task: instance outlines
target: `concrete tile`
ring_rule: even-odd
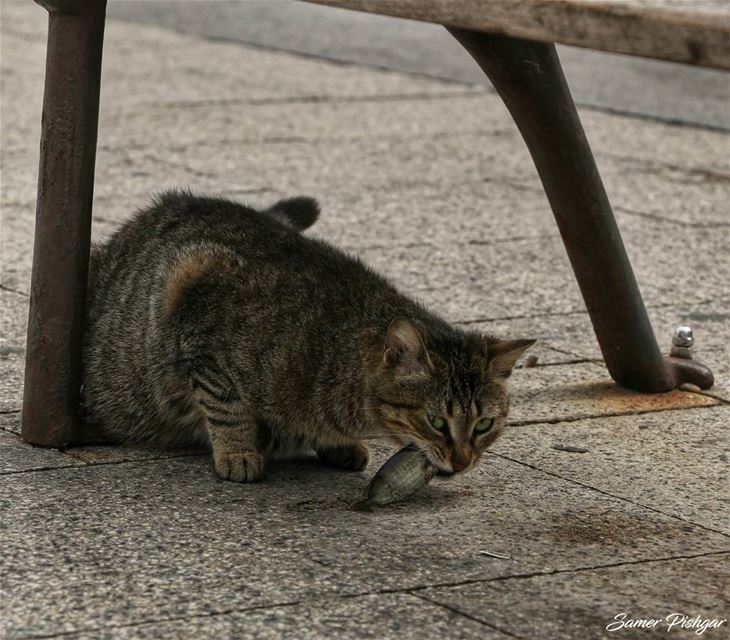
[[[0,416],[0,462],[0,475],[57,468],[63,468],[82,465],[82,462],[69,457],[56,450],[36,447],[23,443],[19,436],[6,430],[6,425],[9,420],[7,414]],[[19,431],[20,413],[11,415],[14,423],[10,428]]]
[[[22,406],[23,384],[25,365],[25,353],[11,353],[0,358],[0,412],[10,412],[20,410]]]
[[[727,364],[730,360],[729,338],[727,326],[730,315],[730,300],[718,298],[705,302],[681,301],[681,296],[673,296],[671,305],[647,309],[661,350],[668,355],[671,345],[671,338],[676,327],[681,324],[688,324],[693,327],[695,338],[695,358],[709,366],[715,375],[715,385],[710,392],[725,400],[730,400],[730,371]],[[578,360],[587,359],[601,361],[602,356],[587,313],[544,315],[491,320],[465,325],[475,329],[500,335],[527,335],[539,338],[544,345],[572,355]]]
[[[632,501],[716,531],[730,534],[730,487],[727,480],[730,469],[730,444],[727,437],[727,430],[730,423],[730,406],[723,405],[715,407],[580,420],[562,424],[536,424],[524,427],[513,427],[492,447],[495,453],[571,480]]]
[[[3,232],[0,238],[0,250],[2,254],[2,268],[0,272],[0,284],[7,289],[12,289],[7,293],[15,293],[25,297],[27,307],[30,287],[31,271],[33,254],[35,221],[35,209],[29,205],[2,205],[2,220]],[[101,216],[95,217],[92,227],[92,242],[101,241],[113,232],[118,225],[116,220],[108,221]],[[135,211],[134,207],[129,207],[126,212],[126,218]]]
[[[553,575],[546,575],[485,582],[448,588],[431,589],[420,592],[423,596],[509,632],[513,636],[538,640],[560,638],[579,640],[610,637],[639,638],[672,634],[681,637],[727,638],[727,621],[721,627],[709,629],[700,635],[697,629],[675,627],[668,629],[667,615],[679,613],[691,618],[700,616],[704,619],[727,619],[729,567],[727,554],[715,554],[704,557],[668,560]],[[610,633],[605,628],[622,612],[632,619],[660,619],[653,633],[646,629],[626,628]]]
[[[299,104],[269,101],[265,104],[256,103],[255,99],[243,107],[212,102],[197,105],[161,103],[131,104],[102,111],[100,146],[124,147],[139,145],[169,147],[202,146],[214,153],[217,145],[246,145],[256,141],[277,144],[296,141],[318,140],[336,143],[347,140],[359,140],[371,144],[379,138],[413,138],[425,136],[445,137],[456,133],[481,135],[507,136],[519,142],[519,134],[499,98],[482,90],[464,87],[449,93],[438,93],[432,96],[403,94],[357,99],[323,96],[316,102]],[[478,119],[472,116],[475,106],[484,107]],[[455,88],[452,84],[435,82],[434,87]]]
[[[4,410],[0,415],[0,429],[8,433],[11,433],[20,436],[20,409],[15,410]]]
[[[270,506],[255,500],[256,487],[234,487],[248,507],[220,501],[221,494],[233,498],[229,485],[215,481],[206,461],[181,466],[177,461],[93,466],[59,475],[49,472],[2,477],[12,483],[2,494],[13,495],[13,509],[5,504],[3,523],[3,591],[11,596],[0,605],[9,636],[69,631],[92,627],[110,626],[161,618],[178,618],[307,598],[343,590],[332,571],[291,553],[286,547],[266,544],[261,527],[281,525],[258,514],[258,509],[270,510]],[[171,499],[182,488],[184,496]]]
[[[26,294],[0,289],[0,316],[2,331],[0,338],[0,360],[12,354],[24,354],[25,347],[29,298]]]
[[[457,92],[429,97],[402,95],[385,103],[374,101],[353,102],[333,100],[297,107],[297,118],[291,118],[293,106],[288,104],[247,105],[246,109],[234,110],[224,104],[206,103],[195,106],[160,104],[131,104],[102,112],[102,132],[107,132],[101,144],[120,146],[139,145],[190,145],[246,144],[253,141],[325,138],[335,142],[350,138],[445,136],[463,134],[500,136],[511,140],[517,153],[526,154],[517,129],[499,97],[493,93],[474,88],[470,93]],[[683,127],[607,114],[584,109],[582,116],[589,140],[600,163],[631,167],[640,174],[658,174],[685,182],[722,182],[730,167],[727,153],[730,139],[726,133]],[[433,81],[434,86],[447,87],[445,83]]]
[[[484,182],[450,190],[445,190],[427,185],[402,186],[395,190],[380,190],[354,191],[350,189],[328,190],[322,197],[322,215],[309,233],[351,250],[410,247],[427,257],[433,253],[433,248],[467,244],[488,255],[498,243],[524,238],[540,238],[545,242],[560,242],[558,230],[543,194],[525,190],[507,183],[492,183]]]
[[[193,456],[197,455],[202,456],[208,455],[206,451],[178,450],[158,450],[143,446],[129,446],[89,445],[68,448],[64,450],[64,454],[89,465],[144,461]]]
[[[510,424],[536,423],[540,422],[557,423],[581,418],[663,411],[673,409],[717,405],[719,401],[709,397],[683,391],[675,391],[659,394],[644,394],[624,389],[616,385],[603,367],[593,363],[577,363],[568,365],[516,369],[511,378],[511,405],[509,419]]]
[[[562,244],[558,239],[526,238],[498,242],[489,246],[446,244],[429,247],[395,247],[357,251],[366,262],[389,277],[397,284],[452,321],[461,322],[493,318],[568,313],[585,310],[585,305]],[[716,268],[718,256],[730,255],[730,240],[708,229],[697,229],[694,239],[704,250],[696,251],[676,237],[666,237],[666,224],[634,218],[621,221],[638,281],[646,304],[650,306],[665,304],[667,300],[681,299],[687,304],[697,304],[709,298],[730,296],[730,288],[723,271]],[[685,268],[681,292],[677,291],[676,264]]]
[[[376,244],[358,251],[364,259],[452,320],[461,321],[530,314],[563,313],[584,310],[584,305],[562,245],[546,211],[537,204],[517,217],[521,228],[537,230],[540,236],[514,236],[514,219],[500,215],[479,217],[479,206],[473,199],[470,207],[455,206],[460,215],[450,215],[451,226],[441,220],[424,234],[417,225],[427,225],[430,218],[442,217],[440,200],[430,202],[424,216],[422,202],[392,198],[379,214],[368,216],[369,205],[353,207],[341,200],[328,212],[326,201],[319,233],[338,241],[377,243],[386,233],[395,231],[403,245],[381,248]],[[730,295],[723,271],[717,269],[717,260],[730,253],[730,240],[710,229],[694,228],[688,236],[707,250],[696,252],[684,239],[672,234],[666,223],[627,216],[621,223],[636,273],[649,306],[682,296],[688,303],[696,304],[711,297]],[[6,284],[18,288],[27,279],[32,247],[33,221],[28,209],[10,208],[5,243],[13,255],[3,277]],[[496,205],[497,210],[506,208],[512,199],[519,200],[519,193],[505,189]],[[685,274],[681,293],[677,293],[676,264],[681,264]],[[97,208],[97,215],[109,219],[106,211],[120,211],[109,207],[104,210]],[[156,190],[160,183],[150,175],[150,190]],[[94,233],[98,238],[101,221],[96,219]],[[414,209],[419,211],[411,221],[409,213]],[[345,221],[360,220],[348,227]],[[367,235],[357,233],[367,227]],[[340,213],[347,210],[340,223]],[[14,211],[21,216],[16,221]],[[109,223],[108,232],[115,226]]]
[[[309,97],[320,100],[323,96],[338,96],[355,97],[396,94],[458,94],[472,90],[464,86],[400,73],[331,62],[227,42],[210,40],[194,35],[175,32],[150,25],[142,25],[110,20],[105,35],[105,46],[110,53],[105,60],[103,83],[116,93],[126,88],[135,88],[135,93],[128,92],[122,104],[159,101],[171,103],[190,100],[201,101],[236,99],[249,100],[264,97]],[[192,46],[196,52],[196,57],[189,56]]]
[[[463,93],[472,89],[453,83],[441,82],[400,73],[336,63],[233,43],[213,40],[148,25],[132,24],[123,21],[108,19],[105,30],[104,66],[102,73],[103,95],[122,105],[143,102],[205,101],[290,96],[356,96],[385,94]],[[31,37],[34,47],[45,42],[47,15],[39,8],[10,3],[4,11],[19,26],[6,29],[7,49],[14,50]],[[194,47],[196,55],[189,55]]]
[[[139,625],[106,630],[102,629],[68,636],[80,640],[84,638],[98,640],[113,638],[155,639],[160,638],[193,639],[219,637],[244,637],[252,640],[291,637],[314,640],[329,638],[359,640],[363,638],[390,640],[410,639],[416,640],[429,633],[456,639],[493,640],[505,640],[510,637],[482,623],[476,622],[411,594],[372,595],[343,599],[320,600],[292,605],[229,613],[199,618]]]
[[[14,496],[4,507],[2,573],[4,580],[3,618],[10,636],[69,632],[162,619],[183,619],[246,608],[329,596],[408,588],[545,571],[565,570],[616,562],[727,550],[727,537],[493,456],[478,470],[450,481],[437,480],[410,501],[368,515],[348,509],[365,488],[367,476],[326,470],[310,460],[272,465],[266,482],[254,486],[215,481],[208,459],[194,458],[104,465],[2,476],[2,496]],[[483,548],[515,558],[513,562],[496,561],[479,553]],[[373,472],[392,449],[378,446]]]

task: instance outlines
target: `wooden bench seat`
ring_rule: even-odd
[[[464,29],[502,34],[524,39],[556,43],[722,69],[730,69],[730,3],[725,0],[306,0],[312,3],[428,22]]]

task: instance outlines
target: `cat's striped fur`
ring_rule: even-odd
[[[318,204],[307,197],[285,200],[261,212],[221,198],[204,198],[181,192],[168,192],[134,217],[92,253],[84,351],[84,401],[91,418],[105,434],[118,441],[150,442],[165,446],[211,446],[216,472],[223,478],[248,482],[262,477],[265,460],[275,454],[315,448],[325,463],[360,470],[368,460],[365,438],[385,433],[402,442],[416,442],[445,473],[468,468],[502,430],[507,412],[505,382],[516,360],[532,341],[502,341],[454,328],[405,296],[357,260],[323,242],[300,234],[318,218]],[[476,434],[473,427],[493,418],[489,433]]]

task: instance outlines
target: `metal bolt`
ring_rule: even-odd
[[[689,348],[693,346],[694,342],[693,332],[690,326],[681,325],[676,328],[672,343],[674,346],[685,347]]]
[[[672,341],[671,355],[675,357],[690,358],[692,357],[691,352],[694,342],[693,332],[691,326],[679,325],[675,331]]]

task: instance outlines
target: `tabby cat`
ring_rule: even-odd
[[[282,201],[261,212],[228,200],[173,191],[161,195],[92,252],[84,350],[84,401],[88,414],[105,436],[118,442],[147,442],[166,447],[210,446],[217,475],[236,482],[261,480],[268,457],[314,449],[324,463],[346,469],[363,470],[369,459],[365,439],[386,434],[401,444],[415,443],[444,474],[467,470],[503,430],[509,404],[505,383],[517,359],[534,341],[506,341],[455,328],[402,294],[358,260],[326,243],[300,234],[316,220],[320,211],[315,200],[302,197]]]

